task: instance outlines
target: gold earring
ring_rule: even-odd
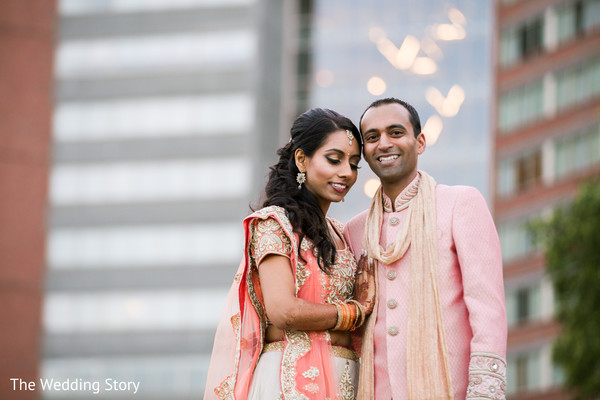
[[[299,191],[302,187],[302,184],[306,182],[306,175],[304,171],[302,171],[297,174],[296,180],[299,184],[298,187]]]

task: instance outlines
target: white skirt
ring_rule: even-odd
[[[252,383],[249,392],[248,400],[279,400],[283,399],[280,383],[280,369],[283,347],[283,341],[266,344],[255,369]],[[354,400],[357,392],[359,366],[357,354],[349,349],[337,346],[333,346],[333,360],[337,375],[337,381],[339,386],[339,390],[342,400]]]

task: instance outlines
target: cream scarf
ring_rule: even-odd
[[[435,191],[436,181],[425,172],[419,171],[420,179],[416,196],[412,199],[394,245],[385,251],[379,244],[383,218],[383,193],[381,185],[374,197],[366,220],[364,246],[370,257],[384,264],[392,264],[403,256],[411,246],[410,299],[407,329],[407,380],[409,400],[428,400],[453,399],[447,348],[443,326],[438,285],[437,238]],[[377,304],[366,326],[363,341],[358,399],[372,399],[374,391],[373,350],[373,331],[376,318]]]

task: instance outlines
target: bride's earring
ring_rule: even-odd
[[[298,187],[299,191],[302,187],[302,184],[306,182],[306,173],[303,171],[302,171],[297,174],[296,180],[298,183],[299,184]]]

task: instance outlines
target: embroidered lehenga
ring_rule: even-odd
[[[289,257],[296,288],[296,296],[311,302],[327,304],[346,301],[352,297],[357,264],[348,246],[338,252],[329,274],[324,273],[319,267],[313,251],[313,244],[307,238],[303,238],[298,255],[299,235],[294,232],[283,207],[271,206],[257,211],[244,220],[245,240],[245,254],[234,280],[225,309],[218,326],[207,381],[205,399],[261,399],[300,399],[313,400],[354,399],[358,377],[358,360],[355,353],[348,349],[332,345],[328,331],[313,331],[285,330],[282,342],[265,343],[265,330],[269,323],[265,313],[257,266],[266,254],[278,254]],[[342,238],[343,227],[340,222],[327,218]]]

